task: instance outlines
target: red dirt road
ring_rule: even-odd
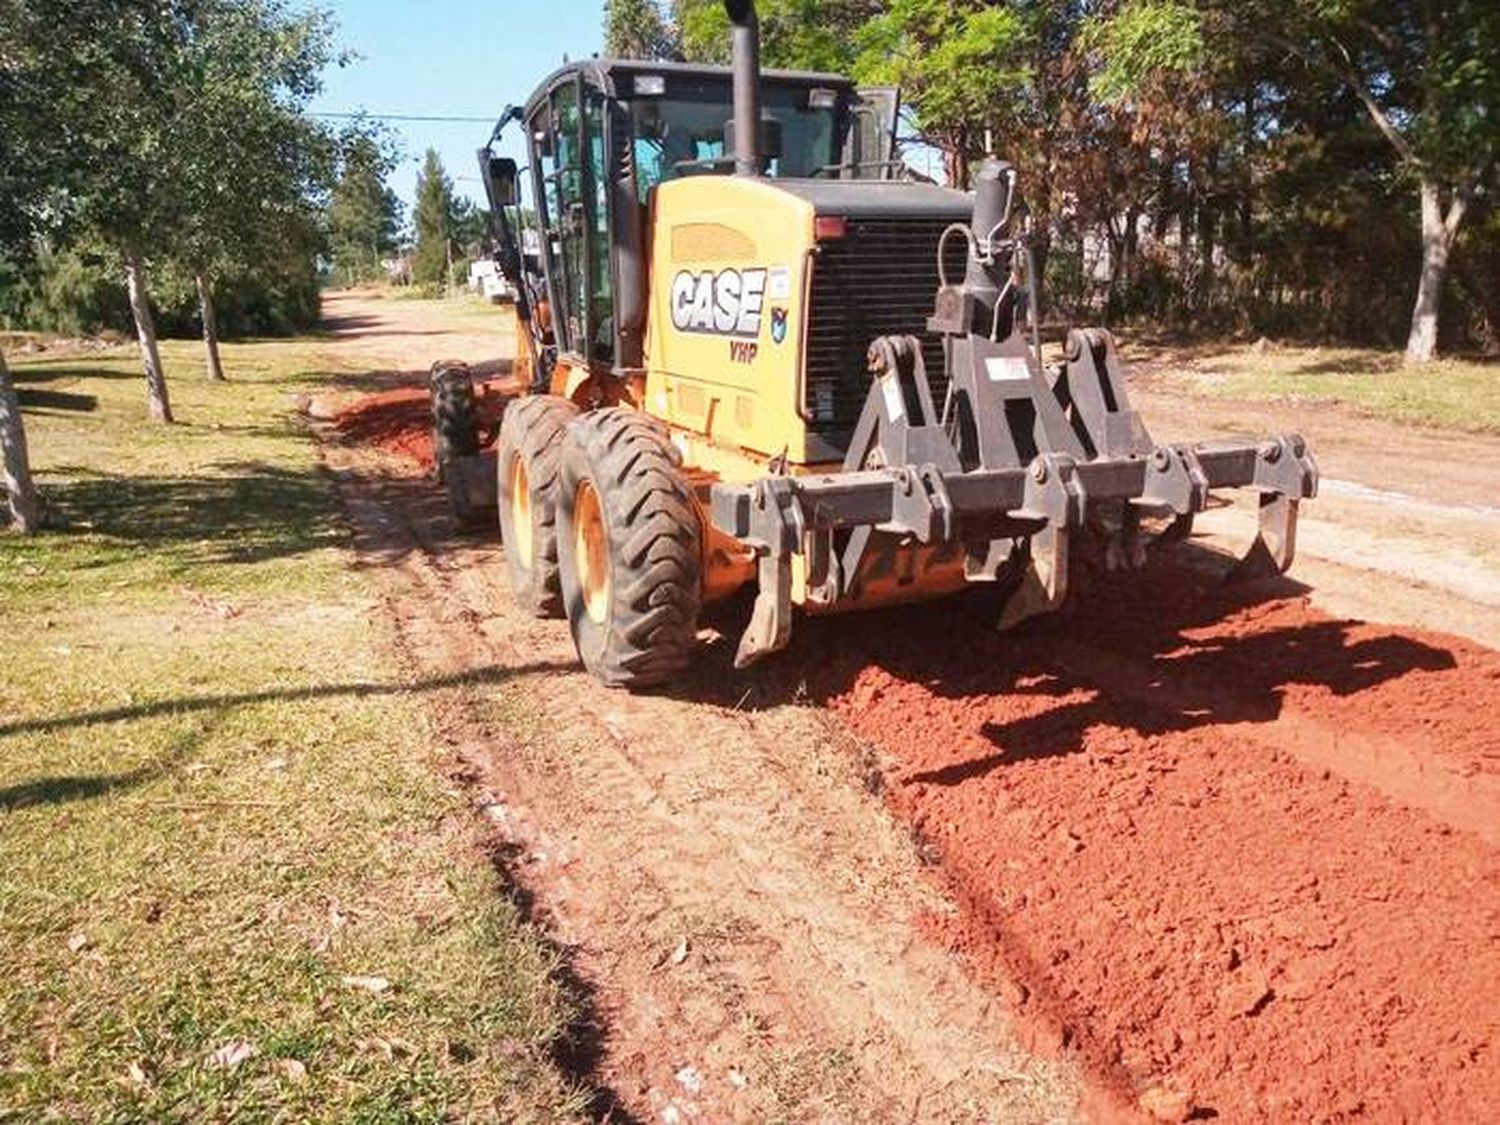
[[[1500,653],[1477,642],[1410,626],[1432,620],[1486,641],[1495,635],[1492,516],[1416,506],[1422,534],[1399,538],[1409,515],[1401,497],[1382,499],[1383,525],[1311,515],[1308,556],[1294,571],[1319,585],[1311,594],[1292,580],[1228,589],[1197,565],[1167,565],[1081,598],[1068,612],[999,635],[981,598],[797,623],[791,650],[747,675],[730,672],[723,642],[709,647],[682,700],[633,701],[688,724],[695,709],[771,731],[785,701],[807,697],[873,752],[886,808],[908,827],[953,908],[910,903],[921,931],[960,957],[1018,1018],[1034,1051],[1080,1063],[1091,1090],[1083,1111],[1093,1119],[1500,1121],[1500,667]],[[336,422],[344,438],[429,466],[424,390],[353,402]],[[1464,583],[1413,578],[1413,543],[1444,530],[1465,553]],[[1402,625],[1375,625],[1330,614],[1352,603]],[[594,696],[557,685],[583,711]]]
[[[996,635],[958,607],[823,623],[804,651],[841,650],[836,666],[805,669],[810,690],[886,755],[887,801],[931,846],[961,910],[926,922],[930,934],[969,958],[1028,1019],[1038,1048],[1078,1051],[1117,1109],[1135,1104],[1169,1118],[1495,1120],[1500,1117],[1500,1004],[1499,740],[1491,726],[1500,709],[1500,655],[1464,642],[1334,620],[1308,608],[1303,598],[1236,599],[1185,572],[1161,572],[1127,598],[1099,596],[1075,608],[1069,630],[1040,622],[1024,634]],[[1419,810],[1401,798],[1428,783],[1450,799]]]
[[[362,396],[350,402],[337,412],[334,419],[335,428],[342,439],[353,444],[373,446],[406,459],[425,473],[434,470],[434,454],[430,430],[431,410],[426,386],[402,387]]]

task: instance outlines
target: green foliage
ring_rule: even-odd
[[[764,0],[759,6],[766,65],[823,68],[851,73],[863,83],[901,85],[910,124],[923,142],[942,151],[950,181],[965,183],[968,165],[987,146],[1019,168],[1039,258],[1058,315],[1155,320],[1203,331],[1246,331],[1395,344],[1407,332],[1422,248],[1413,183],[1436,176],[1445,200],[1468,204],[1452,253],[1459,284],[1444,311],[1445,331],[1500,346],[1500,259],[1492,231],[1500,178],[1500,5],[1482,0],[1436,0],[1422,7],[1396,0],[1030,0],[893,0],[889,2]],[[719,0],[677,0],[673,11],[687,58],[728,62],[729,28]]]
[[[910,100],[921,130],[951,152],[965,155],[973,140],[999,124],[1002,104],[1020,98],[1034,76],[1028,53],[1033,43],[1027,21],[1016,8],[984,4],[974,0],[897,0],[859,30],[856,41],[859,49],[854,68],[855,76],[866,83],[900,86]],[[958,169],[952,175],[960,183],[968,177]]]
[[[15,273],[0,302],[0,325],[74,337],[109,331],[128,335],[133,329],[125,286],[112,256],[86,246],[53,250],[43,245],[28,260],[24,270]],[[251,267],[231,267],[216,280],[216,299],[220,333],[227,338],[251,335],[285,335],[311,328],[318,320],[319,279],[315,264],[321,235],[309,225],[284,232],[289,241],[275,258],[264,258]],[[194,335],[198,331],[200,310],[191,270],[169,262],[155,274],[153,305],[159,330],[168,335]]]
[[[412,281],[418,285],[442,285],[450,283],[448,268],[453,255],[453,241],[456,225],[455,204],[451,182],[435,149],[428,148],[417,182],[413,221],[416,240],[412,266]]]
[[[316,228],[335,153],[330,136],[304,112],[330,56],[331,23],[320,11],[293,10],[279,0],[0,0],[5,65],[0,82],[0,130],[11,149],[0,171],[0,247],[12,264],[14,283],[0,298],[0,314],[13,322],[71,332],[115,325],[119,316],[117,275],[122,255],[140,255],[168,285],[170,273],[228,278],[222,318],[225,330],[289,330],[310,320],[315,262],[324,249]],[[175,315],[175,298],[157,294],[165,328],[194,325]]]
[[[656,0],[606,0],[604,22],[605,54],[614,57],[644,59],[671,59],[679,53],[679,47],[672,29],[668,25]]]
[[[856,49],[853,39],[855,32],[885,7],[871,0],[764,0],[756,5],[761,28],[763,64],[773,67],[843,73],[852,71]],[[693,61],[727,64],[730,56],[730,26],[721,0],[677,0],[674,6],[675,20],[684,56]]]
[[[330,59],[331,24],[321,11],[291,14],[276,3],[211,0],[201,7],[192,37],[183,47],[172,98],[178,103],[171,155],[176,203],[183,221],[174,235],[174,252],[189,268],[213,275],[247,267],[279,252],[289,238],[298,242],[331,178],[331,144],[324,128],[305,115],[306,103],[319,88],[321,72]]]
[[[674,0],[675,22],[684,56],[692,62],[728,64],[730,49],[730,25],[722,3],[717,0]],[[764,40],[765,7],[759,5],[763,31],[763,55],[767,62],[771,57]]]
[[[342,284],[352,284],[382,275],[381,259],[395,251],[401,222],[401,203],[384,181],[394,163],[392,147],[380,133],[359,125],[345,133],[338,143],[338,173],[327,213],[328,236],[334,276]]]
[[[1129,0],[1108,17],[1097,17],[1085,24],[1082,43],[1096,53],[1101,62],[1090,81],[1093,93],[1106,103],[1116,103],[1160,76],[1189,72],[1204,62],[1205,46],[1200,13],[1189,5],[1172,0]]]
[[[10,325],[78,337],[108,329],[124,332],[130,328],[130,311],[125,289],[116,269],[105,269],[105,259],[98,253],[72,248],[56,250],[44,245],[37,249],[24,274],[17,278],[0,313]]]
[[[1500,7],[1488,0],[1436,0],[1420,6],[1397,0],[1333,0],[1309,5],[1282,0],[1217,0],[1207,5],[1219,50],[1244,51],[1249,44],[1270,44],[1311,70],[1334,76],[1345,90],[1357,95],[1412,172],[1423,173],[1460,185],[1492,183],[1500,146]]]

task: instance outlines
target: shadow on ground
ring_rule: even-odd
[[[548,660],[511,667],[492,665],[451,674],[411,680],[366,681],[273,688],[250,692],[171,697],[138,704],[23,720],[0,724],[0,738],[27,733],[47,732],[102,723],[148,719],[166,715],[179,715],[202,711],[217,713],[236,707],[271,702],[287,702],[340,697],[365,697],[423,692],[458,687],[500,683],[513,678],[537,672],[557,671],[566,666]],[[4,803],[5,790],[0,790],[0,804]]]
[[[29,413],[84,413],[96,411],[99,398],[95,395],[20,386],[16,389],[20,406]]]
[[[297,555],[330,545],[344,534],[334,494],[318,469],[296,470],[254,462],[222,462],[204,467],[214,474],[197,477],[149,477],[104,473],[66,465],[49,472],[45,492],[54,523],[68,529],[87,529],[122,543],[168,556],[171,567],[186,568],[205,563],[251,563]]]
[[[1188,567],[1167,564],[1101,585],[1056,614],[1035,619],[1003,634],[992,628],[1000,607],[985,591],[916,606],[823,618],[798,618],[789,650],[759,667],[736,673],[730,663],[744,612],[722,614],[724,635],[706,648],[699,665],[671,694],[746,710],[803,701],[821,705],[852,691],[868,668],[937,696],[979,706],[995,695],[1037,698],[1027,717],[981,728],[995,754],[947,767],[919,780],[951,785],[1013,762],[1078,752],[1087,729],[1100,723],[1149,735],[1215,725],[1273,722],[1281,714],[1285,692],[1296,684],[1320,687],[1339,697],[1353,695],[1408,674],[1456,668],[1455,654],[1440,645],[1309,612],[1288,613],[1286,623],[1224,624],[1286,599],[1299,600],[1308,588],[1285,577],[1235,587]]]

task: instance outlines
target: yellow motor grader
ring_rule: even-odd
[[[1045,365],[1038,335],[1038,289],[1011,168],[991,158],[980,166],[971,194],[917,181],[895,158],[896,92],[860,90],[840,75],[761,70],[754,3],[730,1],[732,67],[590,58],[550,75],[523,106],[508,109],[480,157],[495,222],[500,267],[515,288],[520,396],[508,402],[487,458],[472,378],[461,365],[437,365],[433,376],[434,436],[457,513],[497,508],[513,595],[532,613],[566,615],[583,664],[606,683],[634,688],[663,682],[693,661],[701,607],[754,583],[757,594],[736,655],[741,666],[787,645],[795,614],[850,610],[949,594],[972,582],[1001,583],[1009,598],[1000,625],[1060,606],[1074,565],[1142,566],[1150,545],[1183,537],[1215,488],[1245,487],[1259,493],[1260,532],[1243,566],[1273,572],[1291,565],[1299,500],[1316,494],[1317,467],[1298,435],[1200,445],[1156,445],[1129,401],[1121,362],[1108,332],[1069,331],[1060,363]],[[528,167],[496,154],[496,141],[512,123],[523,129]]]

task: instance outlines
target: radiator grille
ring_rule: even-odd
[[[922,340],[928,377],[939,409],[946,386],[941,338],[924,330],[939,282],[936,255],[942,232],[954,220],[944,217],[850,218],[845,238],[821,243],[813,264],[807,341],[803,407],[813,431],[840,446],[846,444],[870,389],[865,358],[870,341],[880,335],[911,334]],[[967,240],[955,232],[944,247],[948,277],[953,284],[963,279]]]

